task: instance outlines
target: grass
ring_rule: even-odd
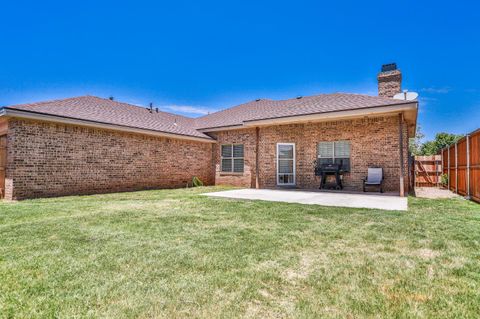
[[[35,200],[0,204],[0,318],[91,317],[114,318],[158,318],[315,317],[349,318],[370,317],[478,318],[480,311],[480,205],[459,199],[432,200],[409,198],[409,212],[326,207],[254,201],[237,201],[204,197],[197,194],[220,189],[207,187],[194,189],[147,191],[142,192]]]

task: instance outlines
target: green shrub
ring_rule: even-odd
[[[448,174],[443,174],[441,177],[441,182],[443,185],[447,185],[448,183]]]
[[[193,187],[197,187],[204,186],[203,182],[197,177],[195,175],[192,179],[192,183]]]

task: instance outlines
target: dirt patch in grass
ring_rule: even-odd
[[[427,248],[424,248],[417,250],[416,253],[419,257],[425,260],[430,260],[440,256],[440,252],[436,251]]]

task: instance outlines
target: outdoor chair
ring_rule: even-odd
[[[368,168],[368,176],[364,179],[363,180],[363,191],[366,192],[366,187],[373,186],[378,186],[379,188],[380,193],[383,193],[382,182],[383,184],[383,169],[381,168]]]

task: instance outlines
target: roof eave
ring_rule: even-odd
[[[245,128],[244,124],[239,124],[237,125],[218,126],[210,128],[198,128],[197,131],[204,133],[229,130],[243,129]]]
[[[31,111],[21,110],[5,107],[0,110],[0,116],[25,119],[37,120],[41,121],[66,124],[103,129],[118,131],[141,134],[163,137],[209,143],[214,143],[217,142],[213,139],[173,133],[155,130],[146,129],[135,127],[114,124],[81,119],[48,114]]]
[[[410,103],[403,103],[391,105],[378,106],[366,108],[361,108],[349,110],[307,114],[271,118],[265,119],[244,121],[242,124],[229,126],[206,128],[199,129],[199,131],[205,133],[219,131],[232,130],[252,127],[300,123],[311,122],[319,122],[339,120],[358,118],[372,116],[378,116],[382,115],[403,113],[407,112],[410,116],[406,119],[413,125],[416,126],[418,105],[418,101],[413,101]]]

